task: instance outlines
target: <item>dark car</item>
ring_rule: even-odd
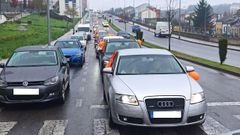
[[[60,47],[65,57],[69,59],[69,61],[70,65],[83,66],[83,65],[85,61],[85,49],[83,45],[79,42],[78,41],[77,39],[59,39],[55,44],[54,46]]]
[[[102,74],[102,70],[107,62],[108,62],[112,54],[117,50],[126,49],[137,48],[141,48],[140,45],[139,46],[135,40],[127,39],[113,39],[109,41],[108,41],[106,45],[104,47],[102,51],[100,51],[99,58],[100,70]]]
[[[54,100],[58,100],[62,105],[65,101],[65,97],[66,91],[70,89],[70,69],[67,60],[64,56],[59,48],[52,46],[29,46],[16,49],[12,55],[9,59],[6,64],[0,64],[0,68],[4,68],[0,74],[0,103],[10,104],[15,103],[27,103],[46,102]]]
[[[141,31],[141,27],[137,25],[133,25],[132,27],[132,31],[133,33],[137,33],[137,32]]]
[[[130,39],[130,34],[126,32],[122,31],[121,31],[117,33],[117,36],[121,36],[127,39]]]

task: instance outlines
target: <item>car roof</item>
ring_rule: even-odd
[[[88,24],[79,24],[78,27],[90,27],[90,26],[89,22]]]
[[[139,55],[173,55],[173,54],[166,50],[162,49],[157,49],[143,48],[140,48],[136,49],[128,49],[118,50],[119,56],[124,56]]]
[[[121,36],[108,36],[103,38],[104,40],[117,39],[125,39]]]
[[[137,42],[135,40],[131,39],[126,39],[122,38],[124,39],[111,39],[110,42]]]
[[[58,47],[54,46],[50,45],[52,46],[44,45],[36,45],[34,46],[27,46],[21,47],[16,49],[15,51],[36,51],[40,50],[45,51],[54,51],[58,49]]]

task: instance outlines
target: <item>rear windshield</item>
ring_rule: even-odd
[[[124,49],[136,48],[140,48],[140,47],[137,43],[133,41],[134,42],[111,42],[107,44],[105,53],[112,53],[117,50]]]
[[[89,32],[90,30],[90,28],[88,27],[78,27],[78,31],[80,31]]]
[[[56,46],[60,47],[61,48],[79,48],[80,46],[78,42],[74,41],[57,41],[55,45]]]

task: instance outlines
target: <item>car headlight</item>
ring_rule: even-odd
[[[4,87],[8,85],[7,84],[4,80],[0,79],[0,87]]]
[[[59,78],[60,77],[57,76],[53,77],[49,79],[44,82],[44,85],[53,85],[57,83],[59,79]]]
[[[191,104],[193,104],[201,102],[205,100],[205,97],[204,92],[199,92],[201,93],[196,93],[192,94],[191,99]]]
[[[138,101],[136,97],[132,95],[125,95],[117,94],[116,96],[116,100],[120,101],[122,103],[131,105],[135,105],[135,106],[139,105]]]

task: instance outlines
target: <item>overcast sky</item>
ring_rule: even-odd
[[[109,9],[113,7],[113,8],[120,7],[124,7],[124,0],[88,0],[91,9],[100,10],[104,10]],[[206,0],[212,5],[223,4],[240,3],[240,0]],[[150,0],[151,5],[156,6],[159,8],[164,9],[166,6],[166,0]],[[133,1],[135,1],[135,6],[137,6],[143,3],[147,3],[149,1],[147,0],[125,0],[126,2],[126,6],[133,5]],[[182,0],[182,8],[186,8],[190,5],[197,4],[199,0]],[[178,5],[179,0],[176,0],[176,5]]]

